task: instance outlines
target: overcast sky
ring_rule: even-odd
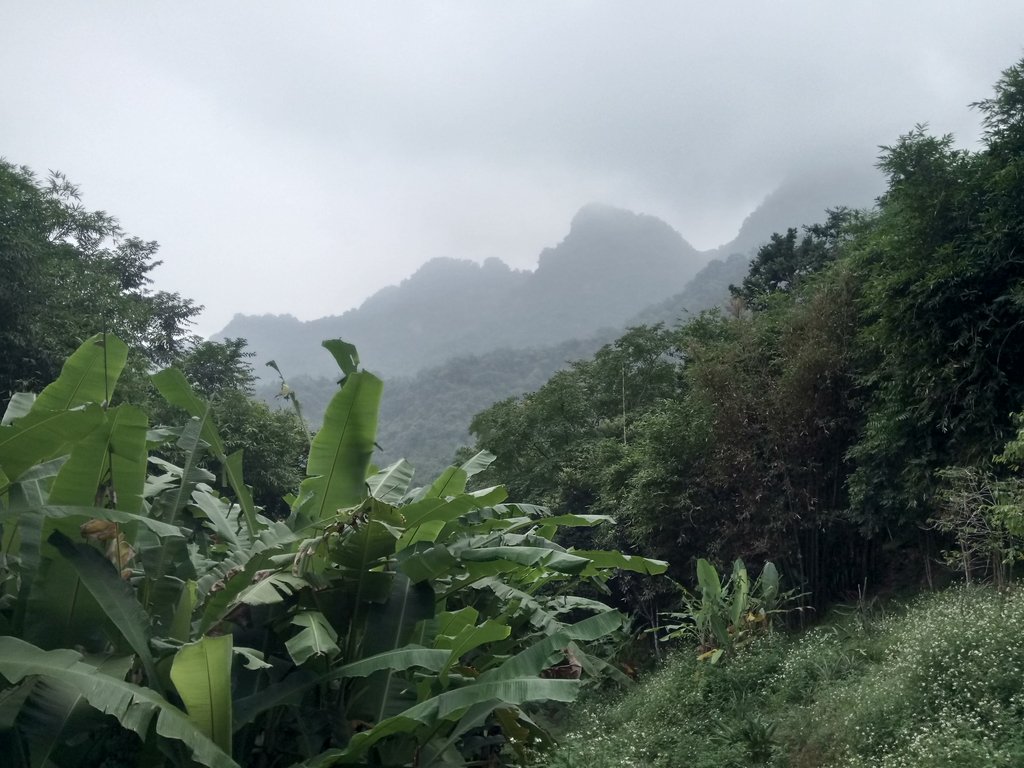
[[[731,240],[745,215],[786,176],[847,159],[870,166],[882,145],[923,121],[969,145],[978,138],[978,116],[966,105],[987,96],[999,73],[1024,55],[1024,2],[857,1],[607,2],[576,0],[421,2],[106,2],[5,0],[0,8],[0,156],[38,170],[60,169],[81,186],[86,206],[114,213],[130,233],[160,241],[164,265],[156,272],[157,288],[178,291],[207,306],[198,331],[218,331],[234,313],[290,313],[304,319],[343,312],[433,257],[500,258],[515,267],[532,268],[541,249],[563,238],[573,213],[587,201],[600,201],[663,217],[700,249]]]

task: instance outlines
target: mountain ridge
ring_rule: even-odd
[[[319,346],[322,339],[341,337],[357,345],[367,366],[387,377],[410,376],[455,356],[484,354],[499,348],[542,348],[645,322],[673,322],[722,302],[729,283],[742,280],[746,263],[773,232],[822,220],[826,204],[866,207],[872,203],[880,181],[873,176],[828,169],[787,182],[771,193],[746,217],[733,240],[715,249],[699,252],[679,232],[657,217],[600,203],[584,204],[572,218],[566,235],[556,245],[542,249],[534,270],[515,269],[494,256],[482,262],[449,256],[430,259],[398,284],[381,289],[347,312],[302,322],[290,314],[236,315],[214,338],[245,338],[261,372],[263,362],[273,358],[288,376],[334,377],[335,361]],[[689,285],[701,270],[711,269],[696,286]]]
[[[341,337],[354,342],[374,369],[386,375],[409,375],[458,354],[480,354],[499,347],[532,348],[590,336],[601,327],[618,327],[647,305],[681,290],[703,265],[705,258],[668,225],[655,217],[602,205],[587,205],[573,219],[568,233],[558,244],[541,252],[536,270],[516,270],[494,257],[481,263],[449,257],[432,258],[401,283],[378,291],[357,307],[341,314],[303,322],[291,316],[237,316],[214,338],[245,337],[260,361],[273,358],[288,375],[330,376],[335,372],[329,355],[310,356],[324,338]]]

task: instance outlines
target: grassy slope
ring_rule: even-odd
[[[538,764],[552,768],[699,767],[748,766],[926,768],[1024,765],[1024,590],[1002,595],[989,588],[956,588],[920,596],[898,612],[863,607],[852,609],[799,636],[766,637],[734,659],[715,667],[695,660],[693,652],[679,652],[666,667],[611,704],[593,701],[580,712],[558,751],[543,756]]]

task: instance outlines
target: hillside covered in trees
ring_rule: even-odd
[[[976,106],[985,132],[974,150],[917,126],[881,151],[885,190],[872,209],[826,208],[819,223],[772,233],[734,283],[741,257],[689,270],[702,279],[639,308],[632,297],[613,304],[617,324],[647,315],[654,323],[540,348],[478,351],[420,371],[445,397],[420,400],[415,378],[388,415],[384,384],[347,340],[323,342],[334,369],[316,430],[303,423],[295,383],[279,384],[286,409],[255,401],[256,372],[243,338],[207,342],[189,333],[194,303],[151,287],[157,244],[128,236],[109,215],[85,210],[73,185],[0,161],[0,313],[0,753],[15,768],[128,764],[152,766],[618,766],[1016,766],[1024,759],[1024,609],[1016,582],[1024,541],[1024,59]],[[639,252],[694,252],[668,227],[622,211],[588,208],[532,276],[490,264],[435,263],[416,277],[440,291],[460,269],[483,281],[573,280],[584,304],[612,299],[580,266],[591,263],[590,236],[604,243],[623,227],[645,228]],[[451,425],[491,387],[502,360],[518,367],[521,392],[480,410],[470,424],[476,447],[422,483],[408,461],[372,462],[399,437],[379,420],[411,421],[432,408]],[[657,282],[656,273],[619,264],[615,279]],[[623,697],[649,655],[662,667]],[[559,308],[568,333],[582,333],[568,299]],[[496,309],[477,294],[465,306]]]
[[[377,461],[387,463],[405,457],[426,476],[438,473],[451,462],[459,449],[470,443],[469,425],[474,415],[499,400],[534,390],[574,361],[585,359],[618,335],[618,331],[606,327],[585,338],[569,340],[556,345],[522,349],[506,348],[473,355],[457,355],[410,376],[389,377],[382,401],[382,420]],[[728,285],[741,281],[749,266],[749,258],[737,254],[725,261],[714,260],[699,271],[682,292],[648,308],[632,319],[639,325],[655,317],[654,322],[697,316],[701,311],[728,303]],[[327,404],[337,385],[336,378],[301,376],[287,378],[287,385],[301,401],[304,416],[314,428],[319,424]],[[280,405],[281,380],[265,379],[256,386],[256,394],[267,403]]]
[[[833,210],[820,225],[775,234],[759,251],[727,311],[710,312],[679,326],[638,327],[554,377],[537,391],[500,402],[475,417],[472,426],[478,446],[499,456],[492,470],[514,490],[565,512],[595,511],[615,515],[619,540],[672,561],[678,579],[688,577],[696,557],[778,561],[820,604],[899,579],[926,580],[934,559],[963,521],[959,498],[999,498],[1016,476],[1010,459],[995,461],[1020,425],[1015,415],[1024,405],[1023,333],[1024,143],[1020,117],[1024,79],[1020,65],[1006,72],[993,97],[977,104],[985,129],[983,149],[957,149],[951,136],[934,136],[919,126],[883,150],[879,165],[889,182],[874,211]],[[1005,535],[1020,533],[1015,497],[1012,515],[987,520],[988,540],[979,559],[966,543],[967,571],[996,567],[1011,549],[987,550]]]
[[[775,231],[796,222],[813,222],[822,210],[822,199],[866,207],[881,188],[877,175],[854,168],[839,176],[805,174],[782,185],[748,216],[734,239],[711,252],[696,253],[679,234],[657,218],[599,205],[585,206],[576,216],[564,241],[542,252],[536,271],[513,271],[494,258],[480,265],[466,260],[434,259],[398,286],[386,288],[344,315],[303,322],[287,316],[237,317],[214,338],[244,338],[260,376],[256,394],[270,404],[277,402],[281,382],[261,364],[273,359],[304,406],[304,414],[315,429],[336,385],[330,354],[305,352],[324,338],[336,336],[356,341],[365,354],[378,359],[388,385],[381,408],[385,418],[378,461],[386,462],[405,456],[428,475],[440,471],[469,440],[468,428],[473,415],[493,402],[534,389],[573,361],[587,357],[629,327],[660,322],[675,324],[729,302],[729,285],[742,281],[757,247]]]

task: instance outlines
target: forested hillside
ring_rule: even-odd
[[[248,347],[256,360],[274,359],[304,406],[304,415],[315,429],[336,384],[333,378],[303,372],[331,366],[329,354],[303,352],[342,327],[365,334],[372,350],[388,345],[384,360],[397,360],[398,370],[415,372],[390,375],[382,406],[383,420],[380,462],[404,456],[428,473],[440,471],[469,439],[469,423],[476,412],[504,398],[534,389],[573,361],[587,357],[627,327],[660,323],[675,325],[729,302],[729,286],[742,281],[757,247],[776,227],[791,220],[811,221],[822,213],[822,199],[852,200],[868,205],[876,179],[859,168],[844,181],[805,175],[799,184],[784,184],[747,218],[734,240],[703,256],[711,259],[687,281],[685,259],[696,257],[679,236],[659,220],[601,206],[586,206],[574,219],[569,236],[557,247],[544,250],[536,273],[514,272],[493,258],[482,265],[445,259],[431,261],[407,281],[378,293],[358,309],[339,317],[301,323],[293,318],[260,317],[237,318],[221,335],[248,334]],[[267,372],[256,393],[268,403],[274,403],[281,383]]]
[[[996,499],[982,525],[989,539],[963,543],[969,573],[1008,553],[1003,537],[1021,532],[1020,503],[1009,464],[993,461],[1016,431],[1015,413],[1024,408],[1024,260],[1024,138],[1020,116],[1024,77],[1020,66],[1008,71],[993,97],[977,104],[984,124],[984,147],[977,151],[958,149],[951,136],[933,136],[919,126],[883,150],[879,165],[888,181],[874,211],[833,210],[820,225],[775,234],[759,251],[728,310],[708,313],[678,327],[639,327],[558,375],[534,393],[508,399],[479,414],[471,424],[478,446],[499,455],[493,469],[515,492],[539,499],[562,513],[597,511],[617,517],[616,539],[671,561],[677,578],[687,579],[698,557],[779,562],[818,606],[868,587],[929,580],[932,561],[949,540],[935,531],[966,535],[969,498]]]
[[[298,763],[412,765],[424,760],[469,766],[492,758],[508,740],[494,738],[503,728],[543,742],[551,737],[526,711],[532,704],[572,702],[589,679],[625,679],[595,643],[618,635],[628,619],[593,596],[621,570],[652,576],[665,572],[665,563],[612,551],[570,552],[554,540],[558,528],[605,524],[601,516],[555,518],[538,506],[511,502],[501,486],[474,493],[466,485],[494,459],[483,452],[416,487],[405,460],[378,471],[372,463],[383,382],[360,366],[357,349],[338,339],[325,344],[344,383],[331,397],[314,436],[290,409],[272,410],[251,397],[255,377],[243,340],[203,341],[187,333],[192,302],[148,288],[157,245],[129,237],[107,214],[89,211],[59,175],[43,182],[27,170],[0,161],[0,255],[9,270],[3,293],[15,304],[0,329],[3,417],[0,421],[0,753],[4,767],[126,765],[225,768]]]
[[[575,339],[552,346],[522,349],[506,348],[476,355],[459,355],[407,377],[389,377],[382,401],[382,422],[377,459],[384,464],[405,456],[426,475],[436,474],[452,461],[458,449],[470,443],[469,425],[474,415],[497,401],[538,388],[560,370],[595,353],[600,346],[613,340],[618,332],[610,328],[580,339]],[[635,318],[636,323],[682,320],[728,302],[730,284],[741,281],[748,269],[749,259],[738,254],[723,262],[716,260],[705,266],[679,294],[649,308]],[[287,384],[302,404],[303,415],[314,428],[321,423],[322,414],[337,385],[335,378],[288,377]],[[258,385],[255,393],[267,403],[280,403],[281,381],[269,378]]]
[[[326,339],[318,352],[336,366],[331,376],[277,380],[282,409],[255,400],[258,360],[240,337],[208,342],[190,333],[194,302],[151,287],[157,244],[128,235],[112,216],[86,208],[73,184],[0,161],[0,495],[0,751],[6,768],[360,766],[733,767],[945,768],[1024,765],[1024,601],[1017,583],[1024,551],[1024,70],[1022,59],[975,105],[984,133],[973,150],[918,126],[880,150],[885,189],[873,209],[825,208],[817,224],[785,226],[764,239],[746,269],[742,255],[696,269],[694,251],[664,223],[613,209],[585,207],[563,244],[543,254],[536,274],[514,273],[499,263],[436,262],[367,304],[420,340],[419,373],[388,386],[347,339]],[[680,294],[674,284],[642,316],[669,320],[584,336],[586,312],[607,301],[619,324],[637,316],[636,296],[620,296],[587,270],[600,252],[637,257],[603,264],[618,284],[655,290],[667,271],[697,275]],[[472,350],[493,316],[494,328],[562,323],[568,336],[546,347]],[[469,424],[475,446],[437,474],[417,475],[395,445],[432,455],[460,436],[466,411],[482,407]],[[510,313],[489,290],[509,281],[536,287],[534,313]],[[479,319],[443,353],[426,336],[460,313]],[[423,311],[456,303],[455,275],[466,273],[481,290],[443,319]],[[503,388],[515,394],[487,406],[487,398]]]

